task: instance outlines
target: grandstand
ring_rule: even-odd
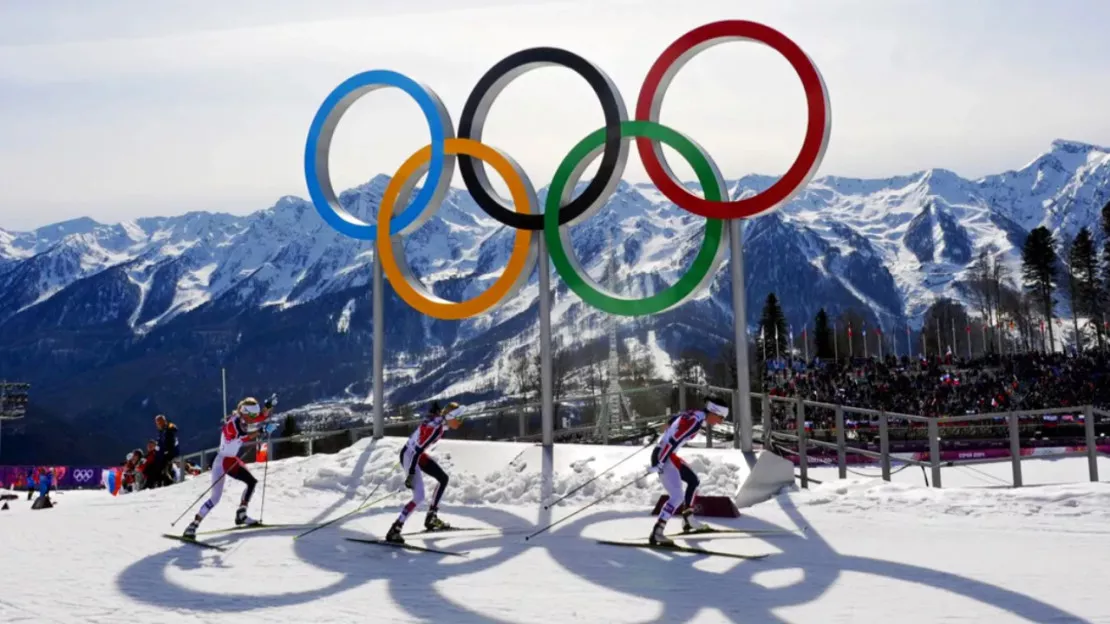
[[[2,425],[4,420],[14,420],[23,418],[26,414],[30,384],[18,382],[12,383],[0,381],[0,442],[2,442]]]

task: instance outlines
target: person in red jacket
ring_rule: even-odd
[[[160,468],[157,459],[157,443],[153,440],[148,440],[146,453],[142,460],[140,467],[140,471],[143,476],[143,480],[142,489],[148,489],[161,486]]]

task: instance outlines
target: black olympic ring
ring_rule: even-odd
[[[606,132],[603,154],[596,174],[579,196],[560,208],[558,221],[561,226],[590,214],[605,204],[602,198],[610,196],[619,183],[625,167],[629,150],[622,139],[621,126],[628,118],[623,100],[618,89],[605,72],[583,57],[564,49],[552,47],[537,47],[516,52],[497,63],[478,81],[465,104],[459,123],[458,137],[480,141],[485,121],[492,103],[509,82],[533,69],[553,65],[567,68],[583,77],[598,97],[604,114]],[[516,229],[539,231],[544,229],[543,215],[516,212],[493,191],[484,167],[473,156],[457,155],[458,165],[467,190],[480,208],[498,222]]]

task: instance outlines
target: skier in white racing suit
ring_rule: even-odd
[[[698,432],[707,420],[714,427],[723,422],[730,411],[721,402],[707,396],[704,400],[704,410],[687,410],[675,416],[669,423],[652,452],[651,469],[659,475],[661,481],[669,496],[660,513],[648,541],[654,545],[673,545],[673,541],[664,535],[667,522],[678,509],[683,519],[683,530],[687,532],[699,528],[689,519],[693,512],[693,504],[696,491],[700,484],[697,476],[675,452]],[[683,481],[687,486],[684,494],[682,490]]]
[[[400,453],[400,463],[406,474],[405,486],[413,491],[412,499],[403,507],[397,519],[392,525],[386,536],[385,540],[396,543],[404,543],[401,531],[409,515],[424,501],[425,495],[422,473],[426,473],[438,482],[425,518],[425,529],[430,531],[451,529],[451,527],[437,517],[438,506],[449,480],[447,475],[438,464],[427,453],[445,434],[446,428],[457,429],[461,424],[461,415],[464,409],[454,402],[449,403],[442,411],[436,401],[416,431],[412,434]]]
[[[225,418],[221,431],[221,440],[217,455],[213,461],[211,477],[214,484],[210,497],[200,508],[194,519],[188,526],[183,535],[186,539],[195,539],[197,529],[208,513],[218,504],[222,497],[225,475],[243,482],[246,486],[236,513],[235,522],[237,526],[254,524],[258,522],[247,516],[247,508],[257,482],[238,455],[244,441],[248,441],[257,437],[263,422],[267,420],[276,402],[276,396],[271,396],[263,406],[255,399],[250,397],[243,399],[232,413]],[[276,425],[272,423],[267,427],[267,432],[272,432]]]

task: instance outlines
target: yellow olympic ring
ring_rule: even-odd
[[[447,301],[433,294],[414,276],[404,255],[403,240],[400,235],[390,237],[392,216],[396,205],[405,205],[412,186],[427,168],[432,156],[432,146],[428,145],[411,155],[395,173],[385,191],[379,209],[376,237],[378,253],[383,271],[396,293],[413,308],[427,316],[448,320],[460,320],[477,316],[498,305],[511,296],[531,273],[538,255],[538,237],[534,238],[532,230],[516,229],[511,255],[504,272],[488,289],[471,299],[459,302]],[[448,138],[444,142],[446,156],[465,155],[480,159],[492,166],[507,184],[516,212],[533,215],[538,204],[534,188],[521,168],[513,159],[496,149],[472,139]]]

